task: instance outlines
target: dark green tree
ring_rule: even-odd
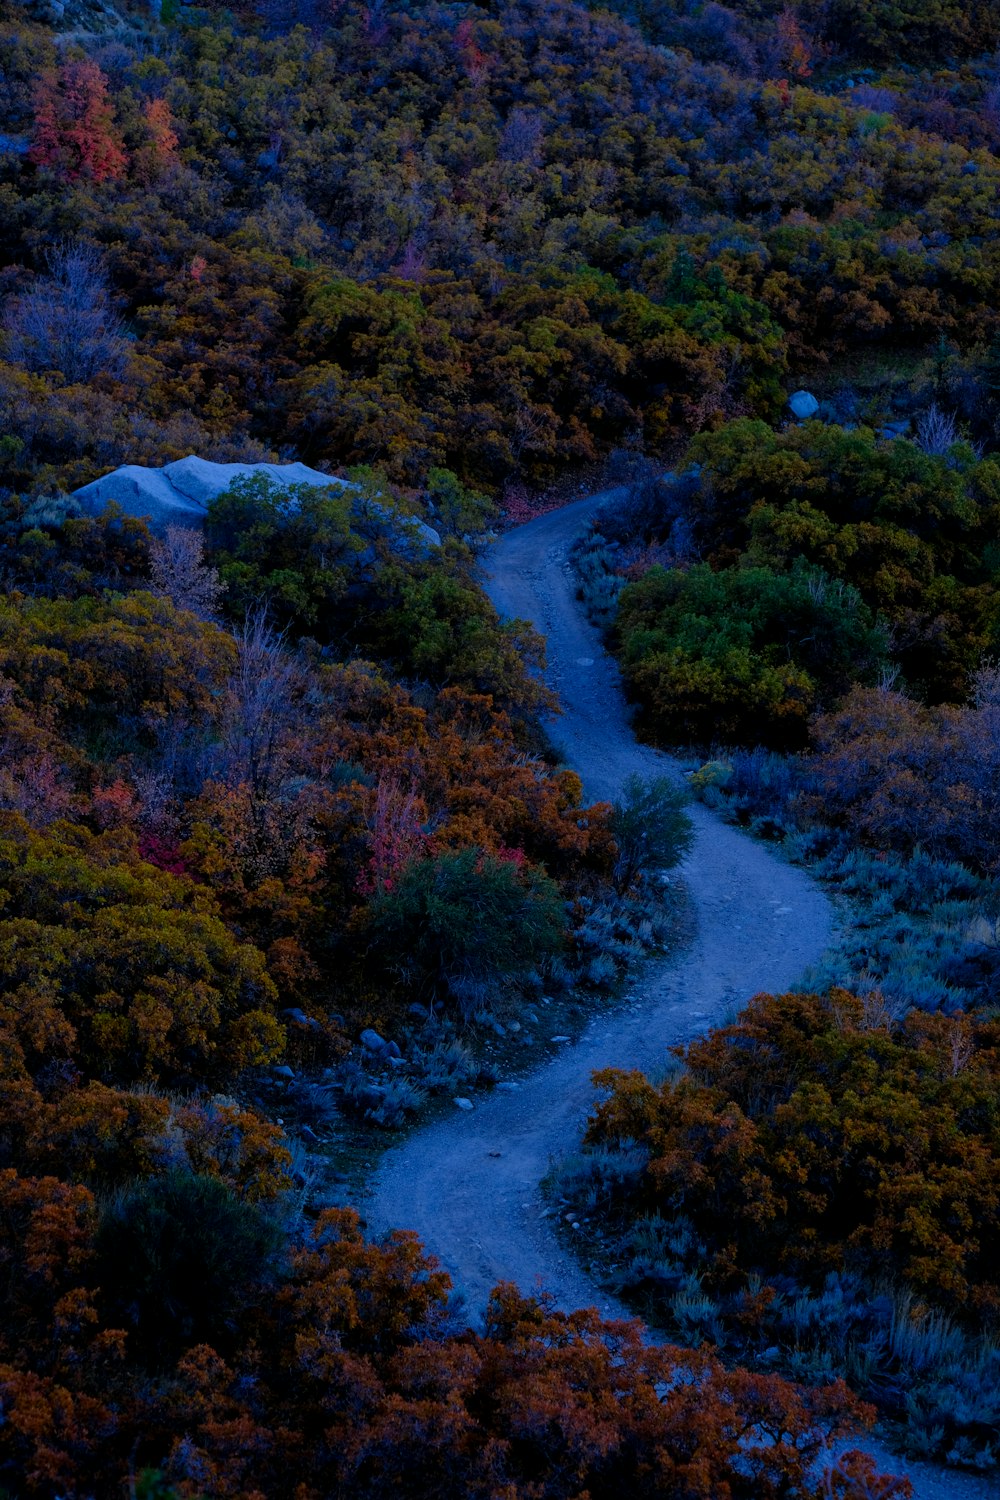
[[[97,1273],[112,1320],[119,1317],[130,1331],[130,1349],[152,1367],[163,1366],[191,1346],[204,1342],[224,1351],[232,1337],[238,1313],[272,1275],[281,1238],[280,1227],[257,1206],[240,1200],[218,1179],[178,1171],[141,1183],[112,1201],[104,1211],[97,1238]]]
[[[406,980],[431,996],[483,997],[497,983],[527,972],[541,959],[557,952],[563,941],[566,917],[557,885],[541,871],[471,848],[411,864],[392,888],[377,898],[373,914],[374,951]]]

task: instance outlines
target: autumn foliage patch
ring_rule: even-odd
[[[167,1180],[102,1214],[87,1189],[0,1171],[0,1250],[8,1291],[8,1313],[0,1339],[0,1390],[6,1419],[0,1432],[0,1473],[24,1495],[41,1496],[122,1486],[141,1469],[154,1469],[177,1496],[283,1497],[433,1495],[446,1491],[488,1497],[656,1495],[713,1499],[722,1491],[750,1500],[796,1492],[816,1500],[826,1493],[815,1466],[828,1441],[855,1429],[871,1415],[839,1385],[806,1394],[773,1377],[727,1371],[707,1355],[645,1345],[635,1324],[603,1324],[592,1311],[561,1315],[503,1285],[494,1292],[481,1335],[459,1328],[447,1314],[448,1279],[424,1257],[414,1236],[398,1232],[381,1245],[366,1244],[352,1213],[326,1211],[280,1266],[261,1253],[268,1240],[263,1220],[199,1178]],[[874,1470],[857,1454],[844,1463],[835,1492],[846,1500],[862,1500]],[[218,1248],[206,1281],[193,1280],[213,1238]],[[909,1484],[885,1481],[880,1495],[906,1497]],[[145,1309],[137,1344],[129,1322]],[[214,1278],[222,1299],[206,1299]]]
[[[836,990],[826,998],[796,994],[755,999],[736,1022],[686,1049],[684,1073],[657,1088],[639,1076],[605,1072],[597,1081],[611,1093],[599,1106],[587,1138],[596,1143],[632,1138],[649,1150],[649,1161],[635,1206],[690,1218],[706,1248],[706,1271],[717,1287],[778,1270],[815,1285],[829,1270],[856,1269],[873,1280],[899,1279],[941,1306],[994,1323],[999,1298],[990,1248],[1000,1207],[1000,1155],[995,1107],[998,1059],[995,1022],[914,1013],[895,1024],[872,1003]]]
[[[907,1489],[847,1457],[826,1485],[815,1466],[823,1444],[871,1415],[829,1375],[841,1368],[881,1402],[935,1357],[934,1446],[986,1467],[996,1446],[991,1345],[965,1346],[997,1319],[996,1022],[960,1010],[995,982],[987,882],[995,873],[1000,435],[1000,92],[995,5],[954,0],[585,7],[568,0],[516,0],[486,9],[319,0],[131,8],[113,36],[54,28],[0,4],[0,1264],[0,1489],[41,1500],[134,1492],[148,1500],[413,1496],[889,1500]],[[662,1084],[611,1074],[590,1135],[594,1151],[628,1159],[614,1207],[681,1339],[764,1360],[773,1333],[809,1392],[689,1350],[645,1346],[636,1330],[497,1289],[481,1332],[456,1317],[447,1280],[405,1232],[376,1245],[314,1185],[311,1143],[350,1113],[390,1127],[440,1082],[480,1076],[458,1026],[576,973],[604,988],[636,950],[622,913],[654,863],[672,869],[692,836],[675,784],[628,785],[617,808],[590,805],[543,737],[542,641],[526,624],[501,621],[480,587],[479,555],[499,510],[523,521],[554,483],[601,470],[613,451],[649,455],[645,478],[590,559],[594,594],[651,738],[745,745],[698,782],[768,837],[794,830],[852,893],[874,886],[895,927],[866,939],[874,971],[918,907],[939,949],[963,926],[961,958],[922,977],[917,1013],[847,992],[759,998],[735,1023],[688,1049],[685,1073]],[[70,493],[121,463],[160,465],[192,453],[223,463],[293,457],[352,477],[354,493],[241,485],[212,504],[203,534],[89,511]],[[362,1029],[411,1038],[403,1069],[376,1089],[357,1055]],[[807,376],[822,383],[822,422],[790,423],[786,397]]]

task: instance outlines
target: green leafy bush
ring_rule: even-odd
[[[282,487],[265,476],[257,475],[237,480],[230,490],[210,501],[206,530],[211,557],[227,587],[226,609],[237,619],[264,601],[277,624],[329,640],[342,628],[344,600],[362,544],[351,528],[351,501],[341,486],[328,489],[308,486]]]
[[[558,888],[543,872],[470,848],[409,865],[393,886],[378,898],[373,907],[373,956],[394,969],[413,987],[437,996],[458,998],[465,1008],[473,1009],[498,983],[528,972],[544,957],[556,954],[564,942],[565,914]]]
[[[463,538],[475,538],[481,536],[500,514],[497,506],[489,497],[463,484],[454,473],[447,469],[437,467],[429,469],[425,491],[430,520],[442,535]]]
[[[845,690],[854,678],[870,678],[885,655],[885,641],[853,587],[836,584],[822,572],[801,564],[785,575],[764,567],[742,567],[716,572],[702,563],[685,572],[656,567],[622,592],[616,628],[627,685],[641,703],[644,728],[657,740],[672,742],[721,740],[797,747],[805,741],[809,714],[820,703]]]
[[[525,666],[540,666],[545,655],[542,640],[522,621],[502,622],[490,601],[469,575],[466,558],[447,552],[446,556],[406,565],[396,560],[384,569],[359,622],[361,634],[377,652],[404,673],[440,686],[458,685],[492,696],[499,705],[524,710],[545,701],[544,689],[529,676]]]
[[[285,1030],[275,1015],[276,989],[262,953],[250,943],[239,941],[221,919],[214,899],[204,890],[193,891],[189,882],[122,854],[111,835],[97,836],[59,824],[52,835],[31,832],[17,816],[0,812],[0,873],[5,897],[0,926],[0,1031],[9,1062],[23,1073],[70,1056],[101,1080],[123,1082],[191,1077],[222,1078],[276,1059],[284,1048]]]
[[[946,454],[929,454],[908,439],[885,440],[869,427],[855,429],[814,421],[775,431],[760,421],[740,420],[694,440],[689,455],[698,468],[698,490],[689,498],[689,515],[699,544],[713,565],[729,569],[737,562],[784,572],[809,564],[845,585],[892,628],[892,654],[912,688],[932,700],[962,701],[984,651],[996,644],[998,611],[996,567],[989,552],[1000,522],[1000,468],[994,455],[979,459],[969,444],[959,444]]]
[[[240,1200],[218,1179],[176,1172],[139,1184],[113,1200],[104,1210],[96,1242],[97,1271],[112,1316],[120,1316],[130,1331],[130,1346],[153,1365],[166,1363],[191,1346],[205,1342],[224,1350],[235,1317],[272,1272],[281,1238],[279,1226],[258,1207]]]
[[[676,866],[690,849],[694,839],[694,832],[685,808],[689,798],[686,788],[667,776],[646,780],[634,774],[626,778],[612,814],[611,829],[617,845],[614,877],[618,890],[626,890],[639,875],[670,870]]]

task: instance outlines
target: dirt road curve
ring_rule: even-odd
[[[610,1065],[658,1071],[670,1045],[698,1035],[758,991],[790,987],[827,946],[834,932],[832,908],[816,885],[800,870],[787,866],[763,848],[695,806],[696,843],[683,871],[697,913],[698,935],[679,964],[650,965],[633,987],[629,1010],[594,1020],[580,1042],[567,1048],[554,1043],[552,1060],[514,1092],[474,1096],[476,1106],[418,1132],[384,1158],[365,1212],[372,1230],[412,1227],[449,1272],[475,1322],[497,1280],[512,1280],[528,1293],[543,1286],[563,1309],[595,1305],[606,1315],[627,1316],[623,1308],[593,1285],[550,1228],[538,1184],[553,1160],[575,1148],[593,1099],[592,1071]],[[504,535],[489,559],[488,591],[503,616],[528,618],[547,639],[549,681],[559,694],[564,710],[552,733],[566,761],[581,774],[589,799],[612,799],[628,774],[680,774],[671,758],[638,744],[631,733],[615,667],[576,604],[568,560],[568,549],[589,517],[615,497],[611,491],[581,500]],[[984,1500],[990,1492],[979,1480],[922,1469],[910,1471],[918,1500]],[[902,1464],[867,1444],[878,1460],[898,1473]]]
[[[668,1045],[695,1036],[758,990],[787,986],[822,952],[831,935],[831,907],[809,879],[697,807],[698,840],[683,872],[697,910],[698,934],[682,965],[650,966],[632,990],[636,998],[627,1012],[595,1020],[579,1044],[561,1050],[515,1094],[482,1095],[472,1113],[456,1115],[418,1133],[384,1159],[368,1218],[378,1228],[400,1225],[415,1228],[448,1269],[476,1317],[497,1279],[512,1279],[527,1291],[541,1284],[567,1309],[595,1303],[608,1314],[622,1311],[596,1291],[562,1249],[541,1213],[545,1205],[537,1187],[552,1158],[573,1148],[593,1100],[592,1070],[606,1065],[662,1068]],[[565,709],[552,732],[568,763],[580,772],[590,799],[613,798],[629,772],[661,774],[676,769],[670,758],[637,744],[629,728],[616,670],[578,608],[567,562],[568,546],[604,497],[593,496],[538,519],[504,536],[490,558],[489,592],[502,614],[530,619],[547,638],[549,679]]]

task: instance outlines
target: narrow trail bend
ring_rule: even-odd
[[[563,1310],[595,1305],[605,1316],[631,1316],[624,1307],[589,1281],[581,1265],[562,1247],[548,1219],[539,1184],[553,1160],[575,1149],[594,1099],[592,1072],[608,1066],[661,1071],[670,1045],[694,1039],[759,991],[790,988],[829,945],[835,932],[832,907],[813,880],[695,804],[696,842],[682,872],[694,905],[698,931],[680,960],[648,964],[629,987],[630,1005],[592,1020],[584,1035],[524,1081],[517,1092],[476,1097],[474,1110],[436,1121],[384,1155],[365,1211],[371,1231],[412,1228],[450,1274],[473,1322],[480,1318],[490,1291],[499,1280],[514,1281],[526,1294],[545,1288]],[[568,553],[590,516],[616,497],[605,491],[551,512],[503,535],[489,558],[488,592],[502,616],[528,619],[547,638],[547,681],[559,694],[563,711],[552,732],[566,762],[580,773],[588,800],[614,799],[626,775],[681,774],[672,758],[635,742],[616,668],[577,604]],[[976,1477],[905,1464],[917,1500],[980,1500],[991,1492]],[[905,1466],[869,1439],[863,1446],[893,1473]]]
[[[833,926],[830,904],[807,877],[695,805],[696,844],[683,869],[698,920],[696,938],[680,963],[648,964],[629,988],[631,1007],[594,1019],[583,1037],[522,1083],[519,1091],[477,1097],[474,1110],[438,1121],[387,1153],[375,1180],[367,1218],[374,1229],[413,1227],[449,1271],[473,1318],[480,1315],[497,1280],[513,1280],[527,1293],[543,1285],[563,1309],[596,1304],[606,1315],[624,1315],[624,1310],[590,1283],[546,1222],[539,1184],[553,1159],[574,1148],[593,1101],[592,1071],[609,1065],[661,1070],[671,1044],[694,1038],[759,990],[787,988],[828,945]],[[672,759],[634,741],[615,667],[577,604],[568,558],[569,548],[587,520],[609,497],[598,493],[506,533],[492,551],[487,589],[502,616],[528,618],[547,639],[548,677],[564,708],[552,731],[566,762],[581,774],[588,800],[613,799],[628,774],[679,774]]]

